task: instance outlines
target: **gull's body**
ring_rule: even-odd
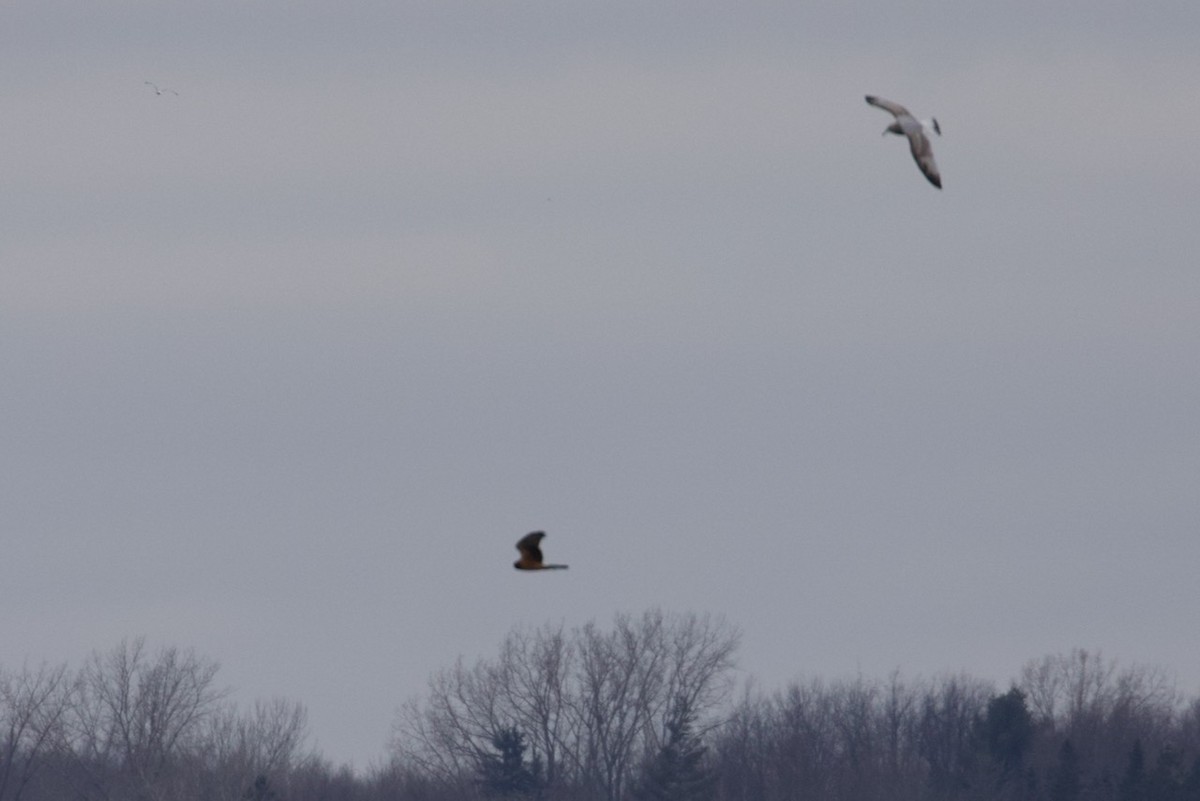
[[[545,537],[545,533],[541,531],[536,531],[528,534],[519,541],[516,546],[521,556],[514,564],[515,569],[525,570],[567,569],[568,565],[554,564],[544,564],[539,542]]]
[[[153,82],[147,80],[143,83],[152,87],[157,95],[162,95],[166,93],[172,94],[178,96],[178,92],[172,89],[166,88],[161,88]]]
[[[935,119],[924,121],[916,119],[904,106],[868,94],[865,99],[867,103],[887,111],[894,116],[896,120],[883,132],[907,136],[913,157],[925,177],[937,188],[942,189],[940,174],[934,159],[928,133],[932,132],[941,135],[940,127]]]

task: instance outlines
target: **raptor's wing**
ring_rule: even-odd
[[[527,561],[538,564],[542,563],[543,557],[540,547],[540,541],[545,537],[545,533],[541,531],[536,531],[528,534],[519,541],[516,546],[522,557],[522,561]]]

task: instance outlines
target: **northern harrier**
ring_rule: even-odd
[[[918,120],[903,106],[868,94],[865,99],[867,103],[885,110],[892,114],[896,119],[883,133],[890,133],[907,136],[912,155],[925,177],[937,188],[942,189],[940,175],[934,159],[930,142],[926,130],[942,135],[936,119]]]
[[[157,95],[161,95],[168,93],[178,96],[178,92],[172,89],[166,88],[161,88],[153,82],[146,80],[144,84],[151,86]]]
[[[567,565],[543,563],[543,555],[539,545],[540,541],[547,535],[541,531],[534,531],[523,537],[516,545],[521,557],[514,564],[515,568],[521,570],[567,569]]]

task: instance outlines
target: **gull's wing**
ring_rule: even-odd
[[[942,188],[940,175],[933,156],[931,144],[929,140],[921,130],[908,134],[912,155],[918,166],[927,179],[938,188]]]
[[[907,109],[899,104],[874,96],[867,95],[864,100],[869,104],[885,110],[897,117],[904,115],[911,116]]]
[[[541,531],[536,531],[528,534],[519,541],[516,546],[522,557],[522,560],[528,560],[532,562],[540,564],[543,560],[543,556],[539,546],[541,539],[545,537],[545,533]]]

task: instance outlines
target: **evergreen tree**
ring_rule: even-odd
[[[645,766],[640,780],[632,792],[637,801],[705,801],[712,798],[715,790],[715,777],[704,765],[706,750],[701,740],[694,732],[694,714],[683,701],[677,701],[671,721],[666,724],[666,740],[656,756]]]
[[[1191,768],[1183,782],[1181,788],[1181,799],[1184,801],[1200,801],[1200,756],[1196,756],[1193,762]]]
[[[1147,777],[1145,798],[1149,801],[1179,801],[1183,796],[1185,780],[1182,753],[1172,745],[1166,745],[1159,753],[1154,769]]]
[[[270,782],[266,776],[260,774],[256,778],[253,784],[246,789],[242,797],[246,801],[272,801],[278,797],[276,792],[270,786]]]
[[[1058,762],[1053,773],[1049,788],[1051,801],[1076,801],[1080,798],[1082,791],[1081,771],[1078,756],[1071,741],[1067,738],[1059,749]]]
[[[982,736],[989,754],[1002,773],[1002,781],[1021,768],[1024,757],[1032,742],[1034,731],[1032,719],[1027,707],[1024,693],[1014,686],[1008,693],[994,697],[988,703],[986,714],[982,726]]]
[[[484,755],[481,761],[479,783],[484,794],[491,797],[505,798],[536,797],[540,792],[542,783],[540,761],[535,757],[527,764],[524,756],[526,748],[523,734],[515,727],[501,729],[491,740],[498,753]]]
[[[1140,740],[1135,740],[1128,757],[1126,769],[1118,788],[1118,801],[1144,801],[1146,794],[1146,777],[1144,752]]]

